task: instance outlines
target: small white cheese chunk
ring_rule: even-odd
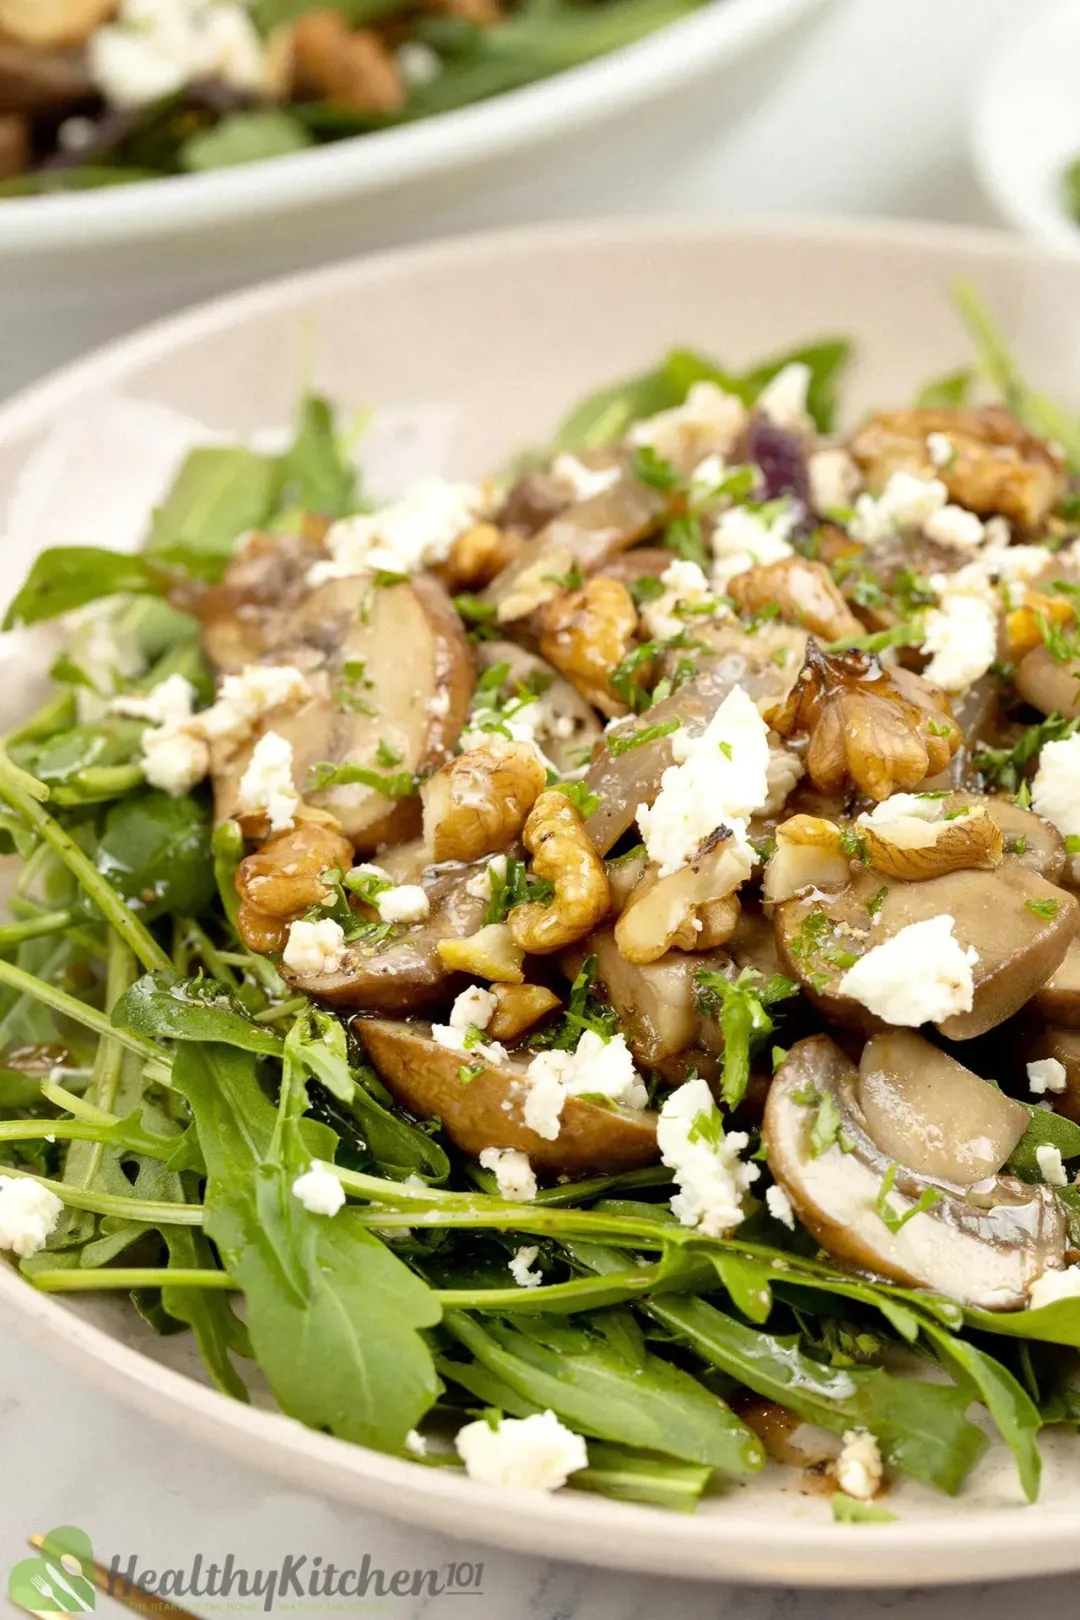
[[[209,751],[204,739],[187,729],[167,726],[144,732],[142,739],[142,766],[148,783],[165,791],[175,798],[190,792],[209,770]]]
[[[689,619],[695,620],[702,616],[731,616],[731,610],[711,593],[709,581],[700,566],[690,561],[676,559],[664,571],[658,580],[664,588],[663,594],[641,606],[641,619],[648,637],[657,640],[667,640],[687,631]]]
[[[1073,1265],[1064,1269],[1047,1270],[1032,1283],[1029,1290],[1028,1308],[1035,1310],[1068,1299],[1080,1296],[1080,1265]]]
[[[891,1025],[917,1027],[927,1022],[937,1022],[959,1012],[972,1010],[974,989],[972,969],[979,959],[975,948],[963,949],[953,935],[954,917],[944,914],[905,926],[891,938],[872,948],[845,973],[838,986],[839,994],[849,996]]]
[[[533,1268],[539,1253],[538,1245],[520,1246],[509,1262],[509,1269],[517,1285],[524,1288],[533,1288],[541,1286],[543,1281],[542,1273]]]
[[[195,689],[191,682],[181,674],[175,673],[157,684],[144,694],[129,693],[114,697],[108,706],[112,713],[126,717],[145,720],[157,726],[171,724],[176,725],[191,718],[195,696]]]
[[[276,709],[297,707],[310,696],[311,689],[306,675],[295,665],[247,665],[239,674],[226,674],[213,707],[195,717],[194,723],[211,740],[227,737],[231,740],[240,740],[250,732],[256,722]]]
[[[462,992],[455,999],[449,1017],[449,1026],[463,1030],[472,1027],[482,1030],[486,1029],[494,1014],[498,1004],[496,997],[491,991],[475,984]]]
[[[858,496],[849,530],[852,537],[868,546],[890,538],[897,534],[922,529],[934,515],[947,504],[948,490],[941,480],[923,478],[904,470],[891,475],[882,493],[877,498],[866,492]]]
[[[234,0],[122,0],[115,21],[93,31],[86,45],[90,76],[107,101],[118,107],[134,107],[157,101],[198,80],[215,80],[242,91],[257,92],[263,84],[264,48],[245,5]]]
[[[564,1426],[550,1409],[523,1419],[501,1418],[493,1425],[483,1418],[464,1426],[457,1434],[455,1444],[470,1478],[484,1484],[527,1490],[554,1490],[563,1486],[571,1474],[589,1465],[585,1440]]]
[[[443,70],[442,58],[431,46],[420,40],[408,40],[398,47],[394,54],[396,63],[403,80],[409,88],[424,88],[440,77]]]
[[[482,1150],[479,1156],[480,1166],[495,1174],[499,1195],[509,1201],[532,1201],[537,1195],[537,1182],[527,1155],[518,1150],[490,1147]]]
[[[1035,1095],[1043,1095],[1048,1092],[1061,1093],[1066,1090],[1067,1076],[1065,1067],[1059,1060],[1051,1057],[1046,1059],[1032,1061],[1027,1064],[1027,1075],[1030,1091]]]
[[[598,1094],[621,1106],[643,1108],[647,1100],[647,1091],[636,1070],[624,1036],[620,1033],[606,1041],[596,1031],[586,1030],[581,1034],[575,1051],[550,1050],[539,1053],[531,1062],[526,1073],[528,1087],[523,1106],[525,1124],[549,1141],[559,1136],[563,1108],[568,1097],[589,1093]]]
[[[758,1165],[744,1162],[738,1157],[750,1143],[746,1132],[724,1132],[721,1117],[705,1080],[695,1079],[683,1083],[666,1098],[658,1118],[657,1141],[663,1163],[673,1170],[680,1190],[671,1200],[671,1209],[683,1225],[698,1227],[708,1236],[722,1237],[744,1219],[743,1198],[760,1174]]]
[[[427,1438],[414,1429],[405,1434],[404,1449],[417,1458],[426,1456],[428,1447]]]
[[[0,1251],[10,1251],[20,1258],[28,1258],[44,1249],[49,1237],[56,1228],[64,1206],[60,1198],[33,1178],[0,1175]]]
[[[304,976],[335,973],[341,967],[346,951],[345,935],[341,925],[329,917],[310,921],[301,918],[291,923],[282,959],[287,967]]]
[[[637,806],[637,821],[650,858],[658,863],[663,877],[691,862],[705,839],[723,825],[733,832],[731,891],[749,875],[754,859],[746,839],[746,820],[764,805],[769,795],[768,774],[770,753],[767,727],[750,696],[736,685],[718,708],[703,733],[695,739],[676,732],[671,746],[675,763],[664,771],[653,806]]]
[[[876,1438],[866,1431],[860,1429],[845,1432],[841,1451],[835,1465],[836,1478],[840,1489],[850,1496],[860,1500],[869,1501],[878,1493],[883,1475],[883,1461]]]
[[[445,562],[455,541],[478,523],[486,507],[486,494],[478,487],[433,477],[415,482],[400,500],[374,513],[347,518],[332,525],[324,538],[331,560],[315,563],[306,576],[311,586],[370,570],[405,575]]]
[[[932,431],[926,435],[927,454],[932,464],[939,469],[946,469],[955,458],[956,453],[952,441],[946,433],[938,431]]]
[[[780,369],[760,393],[756,402],[756,409],[775,426],[794,433],[805,433],[812,430],[813,424],[807,409],[808,394],[812,375],[810,367],[803,362],[791,362]]]
[[[616,465],[599,468],[590,468],[572,454],[564,453],[555,457],[551,465],[551,474],[567,486],[575,501],[579,502],[587,500],[607,491],[620,481],[622,474],[620,468]]]
[[[712,590],[723,594],[732,578],[754,566],[775,563],[795,555],[790,541],[800,510],[796,503],[790,501],[774,512],[755,512],[744,506],[733,506],[721,513],[710,537],[715,561],[711,576]]]
[[[495,884],[505,883],[507,868],[507,858],[504,853],[492,857],[484,868],[468,881],[465,886],[466,892],[475,898],[486,899],[494,898]]]
[[[924,525],[924,531],[927,537],[943,544],[965,549],[972,549],[981,545],[985,537],[985,526],[976,514],[954,504],[947,504],[929,516]]]
[[[1052,1144],[1044,1143],[1036,1147],[1035,1156],[1041,1174],[1046,1184],[1057,1187],[1064,1187],[1068,1185],[1068,1178],[1064,1167],[1060,1150]]]
[[[346,1201],[346,1194],[340,1181],[329,1167],[318,1161],[314,1161],[307,1172],[296,1178],[291,1187],[292,1193],[309,1213],[332,1217],[342,1208]]]
[[[836,510],[845,510],[852,506],[861,487],[861,476],[858,466],[846,450],[836,447],[819,450],[811,454],[807,463],[811,504],[814,512],[825,515]]]
[[[793,1231],[795,1227],[794,1210],[790,1199],[786,1191],[778,1184],[773,1184],[765,1192],[765,1203],[771,1216]]]
[[[711,453],[726,455],[734,446],[747,422],[747,411],[741,400],[711,382],[701,381],[691,387],[683,404],[656,414],[633,425],[628,435],[629,444],[655,449],[658,455],[687,469],[692,468]]]
[[[1046,743],[1040,752],[1038,768],[1031,785],[1032,808],[1052,823],[1065,838],[1080,836],[1080,733],[1067,738]],[[1074,856],[1071,864],[1074,875],[1079,864]]]
[[[925,616],[922,650],[932,656],[923,673],[925,679],[949,692],[961,692],[989,670],[997,655],[998,619],[994,607],[974,595],[948,594],[940,607],[929,609]]]
[[[413,924],[424,920],[430,915],[430,901],[427,893],[421,885],[397,885],[376,895],[374,904],[382,922]]]
[[[269,731],[259,739],[239,783],[237,805],[242,813],[267,815],[271,833],[279,833],[292,827],[300,798],[293,785],[293,745],[278,733]]]

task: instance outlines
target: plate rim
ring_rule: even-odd
[[[293,1419],[236,1401],[149,1357],[33,1287],[8,1264],[0,1264],[0,1307],[41,1347],[129,1405],[307,1489],[427,1528],[514,1550],[618,1569],[760,1585],[874,1587],[911,1585],[912,1577],[943,1584],[1080,1570],[1075,1510],[1045,1501],[1017,1518],[1009,1506],[973,1510],[961,1518],[849,1526],[813,1518],[776,1520],[717,1515],[702,1518],[575,1493],[512,1493],[311,1431]],[[0,407],[0,449],[17,444],[73,400],[120,381],[143,365],[268,308],[288,308],[338,281],[357,282],[496,254],[512,260],[544,247],[570,252],[599,242],[788,241],[927,249],[995,261],[1060,265],[1080,275],[1069,254],[999,232],[921,222],[800,216],[727,216],[718,220],[676,216],[534,226],[477,233],[373,254],[286,276],[197,305],[98,349],[25,389]],[[737,1507],[737,1485],[728,1498]]]

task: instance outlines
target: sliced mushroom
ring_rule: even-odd
[[[664,1070],[669,1060],[700,1046],[715,1033],[714,1026],[700,1013],[697,1003],[698,975],[702,970],[725,971],[732,961],[724,950],[691,955],[676,950],[648,964],[632,964],[620,952],[611,929],[595,932],[576,952],[565,957],[561,964],[570,977],[578,971],[587,955],[596,956],[596,979],[619,1016],[620,1024],[636,1061],[644,1068]]]
[[[756,637],[730,630],[713,642],[719,655],[704,658],[697,674],[668,697],[649,709],[647,724],[651,727],[678,721],[685,736],[696,737],[704,731],[716,710],[736,685],[740,685],[762,709],[784,700],[801,667],[801,651],[806,642],[805,632],[787,630],[785,646],[796,642],[801,650],[783,669],[772,660],[777,643],[766,627]],[[663,772],[673,763],[670,734],[625,751],[612,753],[610,743],[645,724],[640,717],[630,717],[611,729],[597,752],[586,778],[587,788],[599,798],[599,805],[586,824],[590,837],[600,853],[607,853],[634,822],[639,804],[651,805],[658,792]]]
[[[429,917],[419,925],[398,928],[382,940],[357,939],[348,945],[342,966],[335,972],[302,976],[282,962],[278,970],[287,983],[322,1001],[349,1008],[390,1012],[413,1010],[449,997],[461,980],[455,968],[447,965],[439,951],[440,942],[463,939],[479,929],[489,900],[469,888],[485,864],[424,872],[423,883],[431,906]]]
[[[1064,840],[1055,827],[1033,811],[1016,805],[1009,797],[958,792],[951,795],[945,803],[947,814],[966,804],[983,805],[1002,833],[1004,859],[1041,876],[1053,884],[1057,884],[1065,872],[1066,854]]]
[[[84,52],[76,50],[44,50],[0,35],[0,112],[33,114],[76,107],[94,94],[94,87],[89,77]]]
[[[941,772],[927,778],[923,785],[924,791],[939,791],[962,788],[975,783],[974,756],[991,732],[998,715],[1000,687],[997,677],[989,672],[974,682],[961,693],[950,695],[950,707],[961,736],[960,745]]]
[[[195,613],[200,621],[204,648],[211,663],[222,673],[237,673],[247,664],[259,661],[287,643],[291,618],[308,593],[306,575],[313,564],[327,555],[318,535],[305,533],[283,535],[256,533],[249,538],[229,564],[219,585],[177,603]]]
[[[775,1076],[766,1104],[764,1130],[770,1171],[789,1196],[803,1224],[835,1259],[912,1286],[931,1288],[962,1302],[988,1310],[1022,1309],[1032,1283],[1046,1272],[1063,1268],[1067,1233],[1064,1208],[1051,1189],[1000,1175],[970,1184],[971,1156],[957,1153],[953,1167],[960,1179],[919,1174],[880,1145],[873,1135],[873,1123],[882,1124],[880,1105],[873,1122],[863,1109],[859,1071],[830,1040],[820,1035],[796,1044]],[[912,1150],[928,1159],[938,1129],[943,1135],[958,1121],[958,1106],[946,1088],[908,1088],[904,1104],[919,1117]],[[959,1111],[965,1131],[979,1131],[984,1103],[988,1139],[997,1144],[987,1163],[1009,1134],[998,1117],[994,1089],[971,1077],[986,1093],[966,1087],[966,1108]],[[879,1213],[879,1201],[890,1170],[895,1180],[885,1194],[892,1214],[910,1217],[894,1232]],[[813,1129],[831,1113],[839,1128],[827,1143]],[[937,1196],[927,1209],[911,1213],[928,1190]],[[940,1163],[949,1162],[944,1146]]]
[[[1014,674],[1014,684],[1021,697],[1045,715],[1056,713],[1067,719],[1074,719],[1080,715],[1080,656],[1059,661],[1045,644],[1041,644],[1020,659]]]
[[[629,1169],[656,1159],[656,1116],[651,1111],[599,1106],[576,1096],[565,1099],[559,1134],[552,1141],[540,1136],[524,1123],[523,1107],[528,1088],[522,1068],[472,1059],[469,1053],[447,1049],[432,1039],[427,1025],[359,1019],[354,1027],[378,1073],[398,1101],[421,1119],[439,1118],[444,1132],[462,1151],[476,1158],[488,1146],[525,1151],[536,1170],[568,1174]],[[462,1068],[476,1071],[462,1078]]]
[[[917,1034],[907,1030],[889,1030],[869,1039],[860,1058],[857,1094],[867,1131],[880,1150],[918,1175],[966,1186],[981,1182],[1001,1169],[1023,1136],[1031,1117],[1023,1106]]]
[[[1019,1025],[1017,1044],[1022,1065],[1039,1060],[1054,1059],[1062,1065],[1065,1071],[1065,1089],[1053,1097],[1054,1111],[1080,1124],[1080,1029],[1047,1025],[1034,1027],[1024,1021]]]
[[[414,836],[420,829],[420,801],[415,793],[394,799],[364,781],[312,789],[310,771],[319,764],[360,766],[383,776],[420,775],[443,762],[467,717],[473,681],[470,651],[459,619],[441,585],[427,577],[381,586],[363,575],[327,583],[308,593],[280,622],[281,643],[273,650],[275,663],[293,663],[308,670],[314,696],[300,707],[267,715],[260,729],[279,733],[293,745],[295,782],[307,803],[332,813],[359,852],[373,852],[380,844]],[[217,815],[221,820],[235,813],[240,782],[257,738],[237,748],[223,741],[212,754]],[[388,749],[395,763],[379,763]]]
[[[909,925],[945,914],[954,918],[954,937],[963,950],[974,946],[979,958],[973,967],[974,995],[971,1011],[952,1014],[937,1026],[947,1039],[965,1040],[984,1033],[1008,1019],[1044,984],[1062,960],[1077,929],[1080,910],[1074,897],[1020,866],[1006,861],[994,871],[961,871],[920,882],[906,882],[858,867],[848,888],[838,895],[791,899],[776,907],[777,944],[785,971],[800,981],[808,998],[841,1024],[872,1031],[881,1027],[880,1021],[839,989],[840,981],[855,959]]]
[[[1050,1025],[1069,1030],[1080,1030],[1080,939],[1073,939],[1063,960],[1046,982],[1033,996],[1030,1008]]]

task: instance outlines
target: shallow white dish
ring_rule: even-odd
[[[981,79],[972,112],[971,137],[973,157],[983,185],[1004,217],[1022,231],[1052,246],[1080,253],[1080,227],[1065,207],[1063,170],[1080,155],[1080,103],[1075,92],[1080,66],[1080,3],[1076,0],[1057,0],[1057,4],[1043,5],[1001,44]]]
[[[846,402],[850,411],[903,401],[926,378],[965,363],[967,346],[946,298],[953,275],[973,277],[1000,319],[1031,381],[1075,401],[1080,395],[1080,266],[1007,238],[930,227],[788,221],[771,224],[653,223],[553,229],[484,237],[367,259],[264,287],[162,324],[68,370],[0,410],[0,511],[7,506],[21,468],[60,419],[92,420],[103,394],[147,401],[200,417],[215,429],[244,433],[287,419],[303,380],[350,404],[427,407],[448,429],[448,471],[477,475],[543,434],[579,393],[650,362],[672,343],[692,343],[740,365],[800,338],[850,331],[860,347]],[[67,1303],[39,1294],[0,1264],[0,1310],[73,1368],[149,1414],[324,1494],[476,1540],[630,1569],[778,1584],[888,1585],[1015,1576],[1080,1568],[1080,1445],[1074,1435],[1049,1435],[1042,1503],[1024,1508],[1007,1454],[993,1450],[956,1502],[907,1484],[893,1493],[898,1522],[886,1525],[835,1525],[824,1497],[801,1494],[797,1475],[776,1470],[710,1499],[696,1517],[684,1517],[571,1492],[543,1498],[480,1487],[453,1473],[381,1456],[304,1429],[290,1420],[230,1401],[198,1382],[184,1341],[156,1339],[119,1300]],[[26,661],[11,641],[0,644],[0,728],[15,719]],[[5,586],[15,588],[34,547],[6,537]]]
[[[799,21],[820,10],[825,0],[710,0],[701,9],[633,45],[513,93],[422,122],[243,167],[107,190],[0,202],[0,304],[5,314],[5,340],[0,356],[0,397],[83,348],[194,301],[265,276],[404,240],[565,214],[570,189],[599,209],[632,209],[643,186],[663,197],[681,164],[770,92],[783,68],[780,45],[792,41]]]

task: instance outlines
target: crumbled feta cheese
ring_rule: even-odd
[[[539,1253],[539,1247],[535,1245],[518,1247],[509,1263],[509,1269],[517,1285],[524,1288],[534,1288],[542,1285],[543,1279],[542,1272],[532,1269]]]
[[[940,543],[966,549],[978,547],[985,537],[984,525],[977,515],[957,505],[947,504],[930,515],[923,526],[926,536]]]
[[[641,618],[648,637],[658,640],[667,640],[687,630],[687,609],[691,609],[695,618],[703,611],[715,616],[730,616],[730,609],[712,594],[708,579],[699,565],[689,561],[674,560],[660,576],[660,584],[665,587],[663,594],[641,605]]]
[[[421,885],[396,885],[376,895],[374,904],[382,922],[413,924],[424,920],[430,915],[430,901],[427,893]]]
[[[308,1170],[294,1181],[291,1189],[292,1193],[309,1213],[332,1217],[342,1208],[346,1201],[345,1191],[340,1181],[329,1167],[315,1160]]]
[[[879,1490],[883,1475],[883,1461],[878,1444],[873,1435],[864,1430],[851,1430],[844,1433],[842,1448],[835,1465],[836,1478],[841,1490],[851,1497],[867,1501],[872,1500]]]
[[[484,1042],[478,1038],[478,1031],[467,1025],[450,1023],[445,1025],[433,1024],[431,1028],[432,1039],[446,1050],[463,1053],[469,1062],[487,1062],[493,1064],[507,1063],[510,1055],[502,1044],[496,1041]]]
[[[795,1226],[794,1209],[788,1194],[779,1184],[773,1184],[765,1192],[765,1203],[771,1216],[793,1231]]]
[[[807,409],[808,392],[812,376],[810,367],[802,362],[791,362],[783,367],[766,385],[757,398],[756,409],[776,426],[787,431],[802,433],[810,431],[813,425]]]
[[[176,725],[191,718],[195,696],[195,688],[187,678],[177,673],[168,677],[143,694],[132,693],[119,695],[110,701],[109,708],[112,713],[126,717],[145,720],[157,726],[171,724]]]
[[[1067,738],[1046,743],[1040,752],[1038,768],[1031,785],[1032,808],[1056,827],[1063,837],[1080,835],[1080,733]],[[1074,856],[1070,865],[1074,873],[1080,864]]]
[[[939,469],[946,469],[955,458],[956,453],[952,441],[946,433],[938,431],[932,431],[926,435],[926,447],[928,456],[933,466]]]
[[[1047,1184],[1057,1187],[1064,1187],[1068,1185],[1068,1178],[1063,1164],[1061,1152],[1055,1145],[1043,1143],[1036,1147],[1035,1154],[1040,1173]]]
[[[486,899],[493,898],[496,883],[505,883],[507,868],[507,858],[504,853],[491,858],[484,869],[468,880],[465,886],[466,893],[475,898]]]
[[[291,922],[282,958],[284,964],[295,972],[304,976],[333,973],[339,970],[345,957],[346,945],[344,932],[340,924],[328,917],[311,921],[301,919]]]
[[[1061,1093],[1066,1090],[1067,1074],[1064,1066],[1058,1059],[1052,1058],[1032,1061],[1027,1064],[1027,1075],[1030,1091],[1035,1095],[1043,1095],[1048,1092]]]
[[[801,759],[794,751],[776,743],[770,742],[766,781],[767,785],[767,796],[761,807],[761,813],[765,815],[776,815],[783,809],[789,796],[805,773],[805,768]]]
[[[988,671],[997,656],[998,619],[995,609],[977,596],[954,593],[946,596],[939,607],[929,609],[925,617],[922,650],[932,655],[923,673],[925,679],[949,692],[961,692]]]
[[[858,496],[849,529],[852,538],[869,545],[891,538],[898,533],[922,529],[937,511],[947,504],[948,492],[944,483],[937,479],[927,479],[905,471],[899,471],[892,474],[880,496],[875,497],[866,492]]]
[[[754,860],[746,838],[746,820],[765,803],[768,796],[769,743],[767,727],[750,696],[736,685],[717,709],[704,732],[697,739],[675,732],[672,741],[673,764],[664,771],[653,806],[637,805],[637,819],[650,859],[658,862],[663,877],[691,862],[704,840],[723,825],[734,834],[730,849],[731,891],[749,875]]]
[[[660,1111],[657,1129],[657,1141],[663,1163],[673,1170],[680,1190],[671,1200],[671,1209],[683,1225],[699,1227],[707,1236],[722,1237],[744,1219],[743,1198],[760,1173],[758,1165],[741,1161],[738,1155],[748,1147],[749,1139],[745,1132],[724,1132],[721,1117],[705,1080],[696,1079],[684,1082],[667,1097]]]
[[[266,813],[272,834],[292,828],[300,798],[293,785],[293,745],[278,733],[270,730],[261,737],[253,750],[250,761],[239,783],[237,805],[241,813],[253,814]]]
[[[567,1098],[585,1093],[599,1094],[619,1105],[634,1108],[645,1107],[647,1092],[637,1073],[624,1036],[620,1033],[606,1041],[596,1031],[586,1030],[581,1034],[575,1051],[552,1050],[540,1052],[531,1062],[525,1075],[528,1087],[523,1106],[523,1116],[527,1126],[546,1139],[553,1140],[559,1136],[562,1112]]]
[[[249,733],[257,722],[277,709],[296,707],[310,696],[311,689],[306,675],[294,665],[247,665],[239,674],[226,674],[213,707],[194,717],[193,722],[204,735],[212,740],[223,738],[239,741]]]
[[[974,990],[972,967],[980,960],[974,948],[963,949],[953,935],[955,919],[947,913],[906,926],[881,944],[873,947],[845,973],[838,986],[839,994],[849,996],[889,1024],[916,1027],[928,1022],[937,1022],[956,1013],[972,1009]]]
[[[711,580],[713,590],[722,594],[732,578],[754,566],[775,563],[795,554],[789,538],[798,520],[799,509],[796,503],[788,501],[781,509],[771,512],[753,511],[744,506],[733,506],[721,513],[711,534],[711,544],[715,559]]]
[[[405,1435],[404,1447],[408,1452],[417,1457],[424,1457],[427,1453],[428,1445],[426,1437],[413,1428]]]
[[[816,513],[825,514],[838,510],[845,510],[852,506],[861,487],[861,476],[858,466],[846,450],[838,447],[819,450],[811,454],[808,460],[808,472],[811,506]]]
[[[324,540],[331,559],[314,564],[306,576],[312,585],[370,570],[407,575],[446,561],[454,542],[478,522],[486,506],[486,496],[480,488],[433,477],[415,482],[400,500],[376,512],[344,519],[331,526]]]
[[[191,730],[170,725],[144,732],[141,742],[143,769],[148,783],[178,797],[188,793],[208,772],[210,763],[209,750],[203,738]]]
[[[537,1182],[527,1155],[518,1150],[490,1147],[482,1150],[478,1158],[481,1167],[490,1171],[495,1175],[500,1196],[507,1201],[532,1201],[537,1195]]]
[[[557,456],[551,464],[551,474],[568,487],[575,501],[585,501],[607,491],[620,481],[622,474],[620,468],[616,465],[599,468],[590,468],[572,454],[564,453]]]
[[[727,393],[714,383],[702,380],[691,387],[683,404],[660,412],[631,426],[628,439],[632,445],[652,448],[662,457],[689,469],[714,452],[725,456],[733,448],[747,421],[746,407],[736,396]]]
[[[0,1175],[0,1251],[10,1251],[20,1258],[28,1258],[44,1249],[48,1239],[56,1227],[64,1207],[61,1198],[33,1178]]]
[[[437,719],[446,718],[450,711],[451,703],[449,688],[443,687],[438,690],[428,701],[426,706],[428,714]]]
[[[460,1029],[474,1028],[484,1030],[489,1025],[498,1005],[497,997],[491,991],[475,984],[459,994],[454,1001],[449,1017],[449,1027]]]
[[[433,83],[443,72],[443,61],[434,49],[423,41],[407,40],[395,51],[395,60],[402,79],[409,88],[423,88]]]
[[[500,1417],[494,1426],[483,1418],[464,1426],[457,1434],[455,1444],[470,1478],[484,1484],[531,1490],[555,1490],[564,1485],[571,1474],[589,1465],[585,1440],[564,1426],[550,1409],[522,1419]]]
[[[1046,546],[1018,544],[1010,546],[1007,535],[1003,542],[988,543],[980,553],[979,563],[988,576],[999,580],[1008,606],[1015,608],[1023,605],[1030,584],[1043,574],[1054,556]],[[995,519],[986,524],[988,535]]]
[[[115,21],[94,30],[86,44],[90,76],[107,101],[118,107],[134,107],[157,101],[198,80],[217,80],[243,92],[259,91],[265,68],[262,42],[244,4],[231,0],[122,0]]]
[[[1080,1265],[1075,1265],[1062,1269],[1048,1270],[1034,1280],[1029,1289],[1028,1308],[1033,1310],[1054,1304],[1062,1300],[1080,1296]]]
[[[936,796],[914,793],[896,792],[876,804],[871,811],[861,813],[857,819],[860,824],[879,829],[913,818],[929,823],[939,822],[944,814],[945,806],[943,799]]]

